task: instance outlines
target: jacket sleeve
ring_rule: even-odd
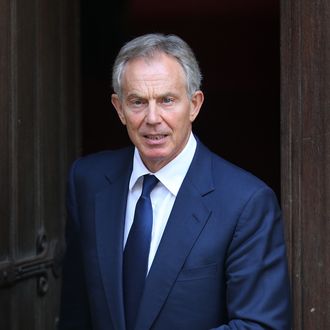
[[[283,223],[281,213],[274,193],[267,187],[259,190],[253,194],[244,207],[237,224],[234,236],[229,248],[226,265],[228,324],[219,326],[218,330],[243,329],[250,330],[262,329],[285,330],[291,329],[291,321],[290,290],[285,245],[283,231]]]
[[[80,234],[80,230],[75,193],[74,178],[74,173],[75,163],[71,169],[69,176],[67,192],[67,205],[68,217],[66,227],[66,251],[63,264],[62,279],[62,286],[60,314],[59,330],[88,330],[92,329],[90,318],[89,306],[84,277],[84,272],[82,260]]]

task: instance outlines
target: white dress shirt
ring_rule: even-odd
[[[143,181],[142,176],[146,174],[153,174],[158,178],[159,182],[153,190],[150,195],[153,211],[153,222],[152,233],[148,264],[148,271],[149,271],[165,228],[177,195],[183,181],[193,158],[197,144],[195,137],[191,134],[187,144],[178,156],[165,166],[155,173],[151,173],[144,165],[137,149],[135,148],[133,164],[133,169],[129,184],[129,189],[127,201],[124,237],[124,246],[125,246],[129,232],[133,222],[135,206],[141,194]]]

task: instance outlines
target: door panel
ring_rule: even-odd
[[[330,329],[330,282],[329,278],[330,264],[330,123],[330,26],[329,22],[330,12],[329,0],[316,1],[302,0],[281,0],[281,40],[282,94],[281,98],[282,164],[282,202],[287,228],[289,263],[291,270],[294,317],[293,329]]]
[[[79,68],[79,1],[51,0],[0,0],[0,156],[0,328],[11,330],[42,330],[55,329],[58,313],[60,289],[60,275],[58,261],[63,251],[63,235],[65,223],[65,207],[64,203],[66,175],[69,165],[79,152],[80,135]]]

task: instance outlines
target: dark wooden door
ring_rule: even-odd
[[[65,215],[64,201],[66,172],[69,164],[78,153],[79,139],[79,29],[78,23],[79,19],[78,0],[0,0],[0,328],[10,330],[42,330],[55,329],[58,312],[60,281],[58,262],[62,250]]]
[[[309,0],[281,0],[281,17],[282,45],[281,56],[282,78],[282,109],[282,203],[286,220],[293,295],[294,317],[294,330],[330,329],[330,206],[330,16],[330,0],[313,1]]]

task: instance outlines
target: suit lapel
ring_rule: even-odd
[[[125,323],[122,287],[122,261],[123,237],[128,186],[131,171],[131,167],[126,170],[115,176],[108,176],[109,185],[102,191],[96,195],[95,202],[96,235],[97,247],[99,262],[103,284],[113,324],[115,329],[125,329]]]
[[[209,219],[211,212],[204,203],[203,196],[213,190],[212,178],[210,174],[203,177],[197,173],[211,173],[211,167],[210,152],[205,153],[203,150],[198,150],[190,168],[178,194],[154,260],[147,279],[144,294],[142,298],[137,322],[136,329],[149,329],[160,311],[182,267],[194,244]]]

